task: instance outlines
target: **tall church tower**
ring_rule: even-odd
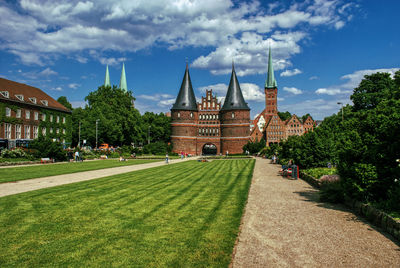
[[[173,146],[173,151],[176,152],[183,151],[189,154],[196,155],[197,147],[196,149],[197,132],[198,110],[196,100],[193,89],[187,63],[185,72],[178,96],[177,97],[175,103],[171,109],[171,120],[172,118],[171,127],[172,132],[171,135],[171,139]]]
[[[221,151],[224,153],[228,152],[233,154],[242,153],[242,147],[249,141],[250,131],[250,109],[244,99],[236,74],[233,63],[232,65],[232,72],[230,82],[224,103],[220,111],[221,129]]]
[[[274,72],[273,68],[271,52],[271,48],[269,48],[268,70],[268,75],[267,80],[265,84],[265,94],[266,102],[265,117],[267,118],[271,117],[278,112],[277,107],[277,83],[274,77]]]
[[[107,63],[106,70],[104,85],[106,87],[111,87],[109,73],[108,65]]]

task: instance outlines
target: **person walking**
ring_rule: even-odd
[[[75,153],[75,162],[78,162],[79,160],[79,153],[78,149]]]
[[[165,160],[167,165],[169,160],[168,152],[166,155],[166,159]]]

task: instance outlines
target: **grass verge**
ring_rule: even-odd
[[[0,198],[0,237],[0,267],[19,266],[38,267],[47,266],[74,266],[79,267],[90,266],[99,267],[108,266],[169,267],[225,267],[229,265],[234,244],[250,186],[255,160],[233,160],[229,161],[198,162],[191,161],[144,170],[78,183],[56,187]]]
[[[103,160],[83,162],[77,162],[53,164],[49,164],[29,166],[25,166],[9,168],[0,168],[0,183],[43,177],[57,175],[73,173],[85,171],[96,170],[100,169],[131,165],[141,164],[160,161],[161,160],[134,160],[124,161],[120,162],[119,160],[112,159],[108,160]]]

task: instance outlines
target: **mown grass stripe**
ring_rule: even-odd
[[[214,161],[206,163],[186,162],[174,165],[160,167],[155,170],[144,170],[116,176],[57,187],[56,193],[52,193],[52,189],[40,190],[40,194],[26,193],[0,199],[0,236],[5,239],[0,240],[0,266],[129,266],[164,267],[168,266],[213,267],[228,266],[251,178],[253,160],[233,160],[229,161]]]

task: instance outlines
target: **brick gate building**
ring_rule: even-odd
[[[250,109],[245,101],[233,66],[230,82],[223,106],[212,93],[212,90],[206,90],[206,96],[202,98],[200,103],[196,103],[196,99],[194,93],[187,65],[181,87],[177,97],[175,103],[171,109],[171,121],[172,132],[171,139],[173,146],[173,152],[180,153],[182,152],[194,155],[209,154],[224,154],[227,152],[231,154],[243,153],[242,147],[250,140]]]

